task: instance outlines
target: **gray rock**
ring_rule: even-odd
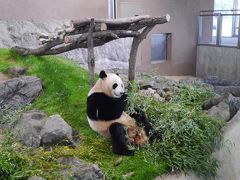
[[[208,100],[204,103],[202,107],[203,107],[203,110],[207,110],[214,106],[215,106],[220,103],[220,102],[224,100],[224,97],[218,94],[214,94],[216,95],[212,98]]]
[[[64,157],[60,159],[60,164],[64,165],[71,166],[70,168],[63,169],[61,173],[64,177],[65,179],[70,178],[72,178],[76,180],[101,180],[105,179],[103,174],[98,165],[94,164],[89,164],[75,157]]]
[[[26,70],[27,69],[19,66],[12,66],[14,67],[10,67],[8,70],[8,75],[12,76],[13,77],[19,77],[21,75],[25,74]]]
[[[14,78],[6,81],[0,84],[0,103],[9,108],[13,109],[17,109],[23,106],[33,102],[35,100],[42,90],[42,83],[40,79],[36,77],[28,76],[24,76],[26,77]]]
[[[60,115],[55,115],[48,117],[47,116],[44,112],[37,110],[33,110],[22,114],[22,116],[13,129],[14,132],[23,144],[29,147],[49,146],[58,145],[68,145],[75,146],[75,144],[79,139],[78,132],[70,127],[61,117]]]
[[[231,93],[233,96],[240,97],[240,86],[215,86],[214,89],[217,94],[224,95]]]
[[[46,179],[39,176],[33,176],[29,178],[27,179],[29,180],[46,180]]]
[[[40,134],[42,139],[41,138],[41,142],[43,146],[62,145],[73,145],[74,147],[75,142],[73,141],[73,137],[72,135],[74,134],[72,128],[62,119],[60,115],[54,115],[49,117],[41,130]]]
[[[17,124],[14,129],[15,134],[20,138],[21,142],[25,145],[29,147],[39,147],[41,143],[41,139],[40,132],[44,124],[45,124],[47,115],[44,112],[36,110],[32,110],[32,111],[24,113],[23,114],[21,119]]]
[[[163,97],[164,92],[163,89],[166,88],[173,89],[178,83],[176,81],[169,79],[166,78],[162,76],[154,76],[149,74],[143,73],[139,73],[138,75],[137,73],[136,80],[137,84],[139,84],[140,88],[143,89],[147,89],[148,87],[152,87],[150,88],[155,89],[160,96]]]
[[[218,105],[214,106],[210,109],[208,110],[207,114],[216,118],[221,119],[227,121],[230,119],[230,110],[229,105],[225,102],[220,102]]]
[[[221,79],[217,76],[208,76],[204,78],[203,77],[203,81],[206,83],[210,84],[214,86],[240,86],[240,81],[230,81],[225,79]]]
[[[215,179],[224,180],[238,180],[240,176],[240,158],[239,160],[240,148],[240,111],[238,111],[236,115],[232,118],[232,120],[228,122],[225,129],[224,130],[224,142],[227,143],[227,144],[215,153],[215,154],[217,158],[220,162],[220,166],[217,172],[217,178]]]
[[[160,101],[164,101],[164,100],[157,92],[157,91],[151,88],[147,88],[149,89],[141,89],[139,92],[139,94],[143,95],[141,96],[153,97],[155,100]]]
[[[240,97],[235,97],[230,94],[228,98],[230,110],[230,118],[231,118],[236,114],[239,109],[240,111]]]

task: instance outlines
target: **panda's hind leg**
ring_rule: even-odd
[[[162,139],[162,137],[160,133],[155,130],[149,121],[145,113],[145,112],[138,108],[135,108],[135,113],[130,114],[130,116],[137,120],[137,122],[143,125],[144,127],[144,129],[146,133],[149,138],[149,142],[151,143],[152,142],[156,139]]]
[[[121,124],[116,122],[111,125],[109,129],[111,136],[112,143],[112,147],[113,153],[120,155],[125,155],[130,156],[134,155],[134,151],[128,149],[128,141],[125,129],[124,130],[124,125]]]

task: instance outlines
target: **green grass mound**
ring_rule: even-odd
[[[153,99],[140,96],[133,91],[129,95],[129,102],[128,111],[133,111],[133,107],[138,107],[145,110],[155,128],[161,132],[164,140],[155,142],[154,144],[140,149],[136,148],[136,155],[132,157],[123,157],[122,163],[118,166],[114,166],[114,162],[120,157],[112,154],[110,142],[92,131],[89,126],[86,117],[86,99],[89,89],[88,81],[89,77],[88,72],[77,65],[55,56],[49,56],[39,57],[31,56],[23,57],[3,48],[0,52],[0,72],[6,72],[9,66],[16,65],[20,65],[28,68],[27,75],[35,75],[43,80],[44,90],[40,97],[28,108],[33,109],[39,109],[43,110],[50,115],[55,114],[60,114],[69,124],[80,132],[82,143],[74,149],[66,147],[56,147],[49,151],[40,148],[36,150],[22,147],[21,145],[10,140],[0,147],[0,177],[7,179],[24,179],[33,175],[39,175],[49,179],[56,177],[61,178],[57,172],[61,168],[58,164],[58,159],[63,156],[74,156],[99,165],[109,179],[125,179],[127,173],[134,172],[134,176],[128,178],[131,179],[151,179],[172,169],[186,172],[190,171],[194,171],[202,176],[215,175],[217,166],[217,162],[211,154],[214,148],[219,142],[221,138],[221,134],[219,130],[222,124],[215,120],[204,115],[201,111],[201,104],[211,96],[211,92],[204,87],[198,85],[188,86],[182,86],[174,91],[174,98],[169,102],[158,103]]]

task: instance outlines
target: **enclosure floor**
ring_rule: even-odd
[[[185,79],[197,79],[197,77],[193,76],[189,76],[191,75],[187,76],[164,76],[165,78],[177,81]]]
[[[4,81],[10,79],[8,76],[0,72],[0,84]]]

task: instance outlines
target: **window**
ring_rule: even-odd
[[[240,0],[215,0],[214,10],[210,11],[202,11],[200,12],[199,21],[199,35],[198,42],[199,44],[203,44],[219,46],[238,47],[240,48],[239,28],[240,6]]]
[[[152,63],[156,62],[163,61],[167,60],[168,44],[168,38],[169,34],[165,33],[161,34],[152,34],[151,37],[151,57]]]
[[[239,9],[240,9],[240,0],[215,0],[214,6],[214,10],[216,11],[220,10],[224,12],[226,10],[231,10],[227,12],[224,13],[230,14],[223,17],[222,26],[223,26],[222,31],[222,36],[227,37],[231,37],[238,36],[239,19],[238,16],[232,14],[238,14],[239,11],[235,11]]]

